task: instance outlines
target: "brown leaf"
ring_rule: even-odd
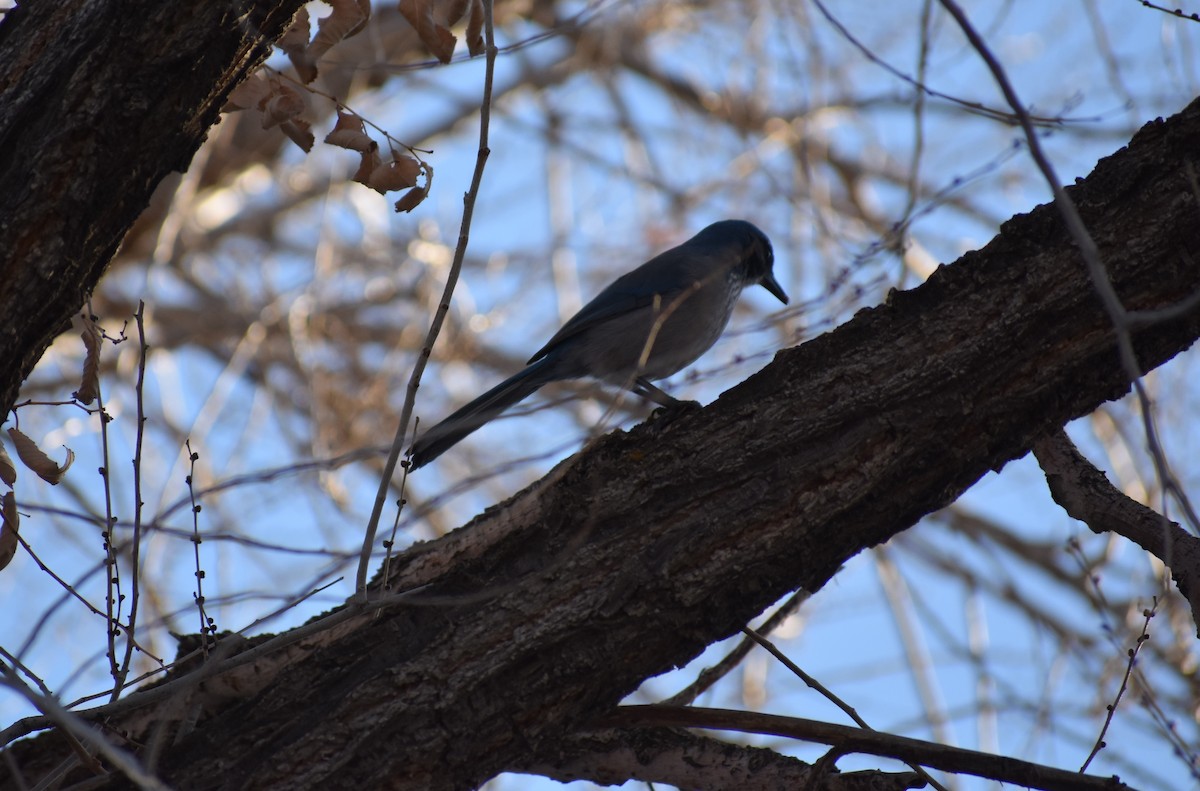
[[[317,70],[315,64],[315,58],[309,53],[308,48],[310,29],[310,18],[306,7],[302,7],[297,14],[288,30],[277,40],[276,45],[287,54],[297,73],[305,84],[311,83],[317,77]]]
[[[471,0],[433,0],[433,18],[439,23],[447,27],[457,24],[467,12]]]
[[[395,203],[395,212],[410,212],[427,198],[432,185],[433,173],[433,167],[427,163],[424,164],[425,182],[423,186],[414,187],[407,192]]]
[[[412,157],[404,156],[397,156],[390,162],[381,164],[374,169],[368,178],[367,185],[374,189],[381,194],[409,187],[415,186],[417,179],[421,172],[421,163]]]
[[[476,56],[485,52],[485,44],[482,34],[484,23],[484,10],[482,0],[471,0],[470,14],[465,34],[466,44],[471,55]]]
[[[435,3],[431,0],[400,0],[399,5],[400,12],[413,28],[424,45],[443,63],[448,63],[451,59],[457,38],[449,31],[448,27],[435,19]],[[446,24],[453,24],[456,18]],[[461,17],[461,10],[457,16]]]
[[[19,517],[16,507],[14,492],[9,491],[0,500],[0,570],[4,569],[11,561],[15,554],[18,545],[17,536],[19,525]]]
[[[57,485],[62,479],[74,460],[74,453],[68,447],[65,462],[61,467],[55,463],[27,436],[15,428],[9,428],[8,433],[16,449],[18,456],[25,465],[42,479],[53,485]]]
[[[428,195],[428,188],[423,186],[417,186],[407,191],[395,204],[395,212],[410,212],[426,199]]]
[[[266,130],[272,127],[297,118],[307,108],[304,99],[296,90],[275,80],[270,80],[271,92],[265,100],[259,103],[263,113],[262,126]]]
[[[311,125],[302,119],[292,119],[282,123],[280,126],[281,130],[295,143],[306,152],[310,152],[315,142],[315,138],[311,130]]]
[[[381,165],[382,161],[377,149],[377,145],[373,145],[373,147],[368,151],[361,152],[361,157],[360,166],[351,180],[370,187],[369,180],[372,172]]]
[[[244,109],[258,108],[261,104],[272,92],[271,84],[259,73],[255,73],[238,85],[228,96],[222,112],[231,112]]]
[[[0,481],[2,481],[10,487],[14,486],[17,478],[17,474],[15,466],[2,444],[0,444]]]
[[[74,394],[76,399],[86,405],[91,404],[99,394],[99,365],[102,336],[100,331],[89,318],[84,318],[84,326],[81,335],[85,348],[85,357],[80,388]]]
[[[333,130],[328,133],[323,142],[328,144],[365,153],[378,146],[366,133],[362,119],[353,113],[345,113],[338,111],[336,124]]]
[[[344,39],[355,35],[363,29],[370,17],[371,8],[369,0],[323,0],[334,9],[331,14],[318,20],[318,32],[308,48],[308,55],[314,62],[318,60],[333,46]]]

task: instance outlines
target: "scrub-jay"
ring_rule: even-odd
[[[672,375],[694,361],[713,345],[726,326],[739,295],[745,285],[761,285],[786,305],[789,299],[773,275],[773,251],[769,240],[755,225],[742,220],[725,220],[710,225],[688,241],[657,256],[613,282],[569,320],[529,361],[525,368],[450,415],[419,438],[411,449],[411,470],[424,466],[463,438],[548,383],[589,376],[628,389],[665,407],[676,406],[680,403],[650,382]]]

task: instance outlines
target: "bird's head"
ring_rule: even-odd
[[[739,265],[746,285],[761,285],[784,304],[788,304],[789,298],[773,275],[774,256],[771,242],[763,232],[750,222],[742,220],[724,220],[708,226],[695,237],[697,242],[732,246],[740,258]]]

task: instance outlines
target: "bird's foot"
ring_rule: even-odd
[[[666,425],[684,415],[701,410],[702,406],[698,401],[673,399],[671,403],[654,409],[650,416],[650,421],[660,425]]]

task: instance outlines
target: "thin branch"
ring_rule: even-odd
[[[753,635],[749,634],[731,651],[713,666],[705,668],[692,683],[674,695],[662,701],[663,705],[688,705],[735,668],[754,646],[760,644],[756,638],[758,634],[765,635],[770,634],[787,620],[811,595],[809,591],[801,590],[795,593],[766,620]]]
[[[133,484],[134,506],[133,533],[130,552],[131,576],[131,591],[128,627],[125,633],[125,650],[113,688],[112,699],[119,697],[129,673],[135,644],[135,631],[140,597],[140,554],[143,529],[142,470],[144,436],[146,420],[144,398],[145,376],[148,346],[146,339],[144,316],[145,304],[140,299],[135,316],[139,344],[137,377],[134,389],[136,404],[135,449],[133,461]],[[112,540],[112,526],[109,531],[110,545]]]
[[[120,772],[141,789],[148,789],[152,791],[169,791],[168,787],[156,777],[146,771],[133,755],[113,744],[96,730],[89,726],[77,715],[67,710],[52,696],[41,695],[26,685],[11,668],[3,665],[0,674],[0,682],[22,695],[51,723],[59,725],[63,730],[102,755]]]
[[[206,600],[203,591],[203,580],[206,574],[202,568],[200,554],[200,546],[203,540],[200,534],[198,517],[202,507],[196,500],[194,485],[195,469],[199,454],[192,449],[189,438],[185,442],[189,463],[189,470],[185,481],[191,500],[192,530],[191,541],[193,545],[194,565],[194,575],[196,579],[196,589],[194,598],[198,611],[200,622],[199,633],[201,637],[201,649],[207,658],[209,643],[208,636],[215,636],[217,629],[214,619],[208,616],[205,606]]]
[[[987,118],[1010,124],[1016,121],[1021,121],[1021,113],[1008,113],[996,108],[989,107],[981,103],[964,99],[933,89],[919,80],[909,76],[881,58],[866,45],[853,35],[848,28],[830,12],[822,0],[812,0],[819,11],[843,38],[869,60],[903,81],[924,93],[962,107],[971,112]],[[1038,125],[1054,127],[1071,122],[1095,122],[1098,118],[1081,118],[1047,117],[1040,116],[1033,119]],[[1023,117],[1028,121],[1031,117],[1026,113]]]
[[[497,51],[494,38],[493,0],[483,0],[486,57],[484,82],[480,113],[480,136],[476,163],[469,189],[464,197],[464,206],[458,242],[440,302],[409,381],[398,427],[384,469],[363,542],[356,578],[356,591],[360,601],[365,602],[367,597],[367,577],[379,522],[399,457],[403,450],[420,380],[442,327],[465,257],[473,215],[485,165],[490,154],[488,145],[493,81]]]
[[[106,599],[106,640],[110,674],[114,680],[113,700],[118,693],[121,681],[117,660],[116,637],[121,616],[120,603],[123,599],[120,589],[119,565],[112,532],[118,519],[113,512],[113,504],[108,424],[112,419],[105,410],[103,388],[98,386],[96,395],[97,411],[100,422],[102,465],[98,470],[104,485],[105,519],[101,534],[105,555],[104,564]]]
[[[896,735],[805,719],[724,709],[651,705],[621,706],[593,723],[597,727],[647,727],[651,726],[697,728],[769,735],[831,745],[845,752],[854,752],[886,757],[956,773],[976,776],[1045,791],[1128,791],[1129,787],[1115,777],[1100,778],[998,755],[963,749]]]
[[[1148,628],[1149,623],[1156,613],[1158,601],[1156,596],[1152,607],[1143,611],[1144,619],[1142,630],[1135,643],[1134,647],[1127,650],[1128,660],[1125,672],[1120,686],[1112,703],[1107,705],[1107,715],[1104,723],[1092,749],[1080,768],[1080,773],[1085,772],[1094,758],[1106,745],[1104,738],[1114,717],[1117,707],[1125,692],[1134,669],[1137,656],[1143,644],[1149,639]]]
[[[856,710],[814,678],[804,671],[771,642],[745,626],[742,631],[770,653],[812,689],[816,691],[844,712],[861,728],[868,731],[875,732],[859,714]],[[931,785],[939,791],[946,791],[945,787],[928,774],[922,767],[915,763],[909,763],[910,767],[919,774]]]

